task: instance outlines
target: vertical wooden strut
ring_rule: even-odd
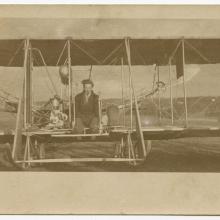
[[[128,65],[129,71],[130,80],[132,93],[134,100],[135,109],[136,121],[136,132],[138,141],[140,142],[142,153],[143,158],[145,158],[147,156],[146,151],[144,139],[143,133],[141,125],[140,113],[139,110],[136,96],[134,88],[132,76],[131,61],[130,46],[130,42],[128,38],[125,38],[125,43],[127,58]]]
[[[160,83],[159,85],[160,81],[160,74],[159,70],[160,72],[159,65],[157,65],[156,69],[157,67],[157,81],[158,95],[158,107],[159,119],[159,123],[161,123],[161,105],[160,90]]]
[[[129,74],[129,86],[130,100],[130,130],[134,129],[133,128],[133,98],[132,85],[132,81],[131,74]]]
[[[21,96],[19,100],[18,109],[16,120],[16,125],[14,139],[12,151],[12,156],[13,160],[17,160],[21,152],[22,144],[22,130],[27,127],[28,117],[27,118],[28,112],[28,108],[27,101],[29,96],[28,95],[28,87],[29,89],[32,88],[28,86],[27,79],[31,80],[30,79],[30,77],[27,77],[28,73],[28,62],[29,44],[29,40],[25,40],[24,43],[24,60],[23,64],[24,70],[24,79],[22,89]]]
[[[181,46],[182,44],[182,54],[183,70],[183,85],[184,95],[184,99],[185,115],[185,125],[187,128],[188,124],[188,116],[187,101],[186,87],[185,84],[185,52],[184,37],[182,40]]]
[[[67,63],[68,67],[69,83],[69,94],[68,92],[69,100],[69,126],[72,127],[72,77],[71,62],[71,50],[70,39],[68,39],[67,42]]]
[[[170,101],[171,115],[171,122],[172,126],[174,123],[174,119],[173,104],[173,98],[172,83],[172,79],[171,64],[171,58],[169,58],[169,74],[170,88]]]
[[[122,109],[123,113],[122,111],[123,117],[123,125],[125,128],[125,107],[124,92],[124,65],[123,58],[121,58],[121,85],[122,91],[121,89],[122,97],[122,107],[123,111]]]
[[[23,86],[21,96],[19,100],[18,108],[16,120],[16,125],[14,139],[12,151],[12,158],[13,160],[17,160],[18,158],[18,154],[21,153],[22,141],[22,133],[24,118],[23,119],[24,107],[24,88]]]
[[[25,52],[26,50],[25,55],[26,57],[24,61],[25,71],[25,98],[24,102],[25,110],[25,116],[24,114],[25,122],[24,127],[27,132],[30,126],[31,128],[32,122],[32,62],[31,51],[30,42],[28,38],[26,41]],[[30,137],[28,134],[26,137],[26,145],[25,150],[27,158],[28,160],[30,156]],[[26,153],[26,149],[27,147],[27,151]]]
[[[32,123],[32,90],[32,76],[31,72],[32,64],[31,54],[29,38],[25,42],[25,57],[24,61],[25,77],[25,82],[24,80],[25,85],[24,98],[25,96],[24,103],[24,120],[25,124],[24,125],[26,130]]]
[[[98,111],[99,114],[99,133],[103,132],[102,131],[102,103],[101,92],[99,92],[98,100],[99,110],[98,108],[99,112]]]

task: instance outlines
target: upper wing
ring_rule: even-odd
[[[72,65],[120,65],[121,58],[124,57],[124,62],[126,65],[126,56],[124,43],[124,39],[96,39],[92,40],[86,39],[81,40],[70,40],[71,48],[71,55]],[[152,64],[164,65],[168,64],[169,58],[176,47],[180,39],[158,39],[131,39],[131,59],[132,65],[154,65]],[[185,49],[186,63],[191,64],[220,63],[220,39],[185,39],[187,43],[185,43]],[[30,40],[31,47],[34,48],[33,53],[35,66],[43,66],[42,56],[47,66],[51,66],[62,65],[66,59],[65,53],[60,57],[62,51],[67,41],[63,39],[57,40],[52,39],[48,40],[42,39]],[[24,53],[23,48],[24,44],[24,40],[0,40],[0,66],[23,66]]]

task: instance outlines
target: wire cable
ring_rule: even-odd
[[[38,52],[40,56],[44,66],[49,79],[51,83],[54,90],[55,94],[58,94],[56,87],[51,76],[50,77],[50,73],[48,69],[42,54],[40,50],[36,48],[32,48],[33,51],[37,51]]]

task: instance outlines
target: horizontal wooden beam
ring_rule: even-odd
[[[104,133],[102,134],[53,134],[50,136],[55,137],[96,137],[109,136],[109,133]]]
[[[14,161],[17,163],[59,163],[59,162],[63,163],[80,162],[126,162],[139,161],[143,161],[143,159],[137,159],[119,158],[60,158],[56,159],[40,159],[32,160],[18,161]]]

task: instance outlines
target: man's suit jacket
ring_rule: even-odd
[[[99,99],[98,95],[96,95],[93,91],[91,94],[88,100],[88,102],[86,102],[85,94],[86,93],[82,92],[77,95],[76,94],[75,101],[75,105],[76,117],[90,116],[93,117],[99,117]]]

